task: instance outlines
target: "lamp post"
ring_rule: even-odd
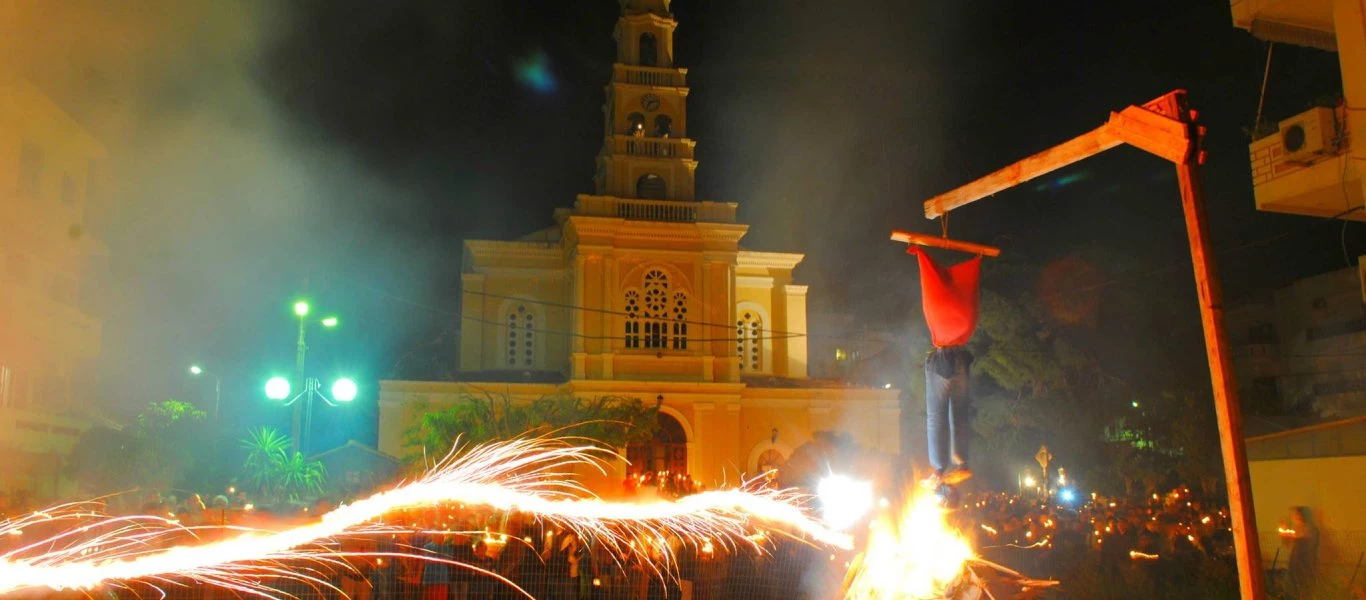
[[[310,450],[311,434],[311,424],[314,398],[320,399],[329,406],[336,406],[353,401],[359,390],[354,380],[345,377],[337,379],[331,387],[331,398],[324,394],[321,382],[316,378],[305,378],[302,392],[290,398],[291,386],[288,379],[278,376],[269,379],[265,385],[265,394],[270,400],[284,401],[285,406],[295,406],[295,413],[298,414],[300,406],[299,400],[303,400],[304,418],[302,426],[302,438],[294,441],[296,452],[301,452],[306,456]]]
[[[198,365],[191,365],[188,370],[193,376],[207,375],[213,378],[215,382],[215,402],[214,421],[219,420],[220,411],[221,389],[221,379],[217,374],[204,370]]]
[[[309,381],[305,377],[306,354],[307,348],[306,339],[307,327],[312,321],[308,318],[312,308],[307,301],[299,300],[294,303],[293,310],[298,319],[298,329],[296,349],[296,365],[294,383],[307,392],[309,388]],[[301,449],[300,439],[308,435],[303,431],[307,426],[306,422],[311,420],[311,401],[304,407],[296,404],[292,417],[292,430],[291,440],[296,452]],[[337,326],[338,320],[334,315],[315,321],[326,328],[332,328]],[[309,415],[301,415],[301,409],[309,411]],[[291,401],[286,405],[295,403]]]

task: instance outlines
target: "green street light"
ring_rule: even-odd
[[[307,316],[310,310],[310,307],[308,303],[304,301],[299,301],[295,303],[293,308],[296,315],[301,317]]]
[[[269,379],[266,383],[265,388],[266,396],[272,400],[283,400],[289,396],[291,386],[289,382],[286,378],[277,376]]]
[[[350,402],[357,396],[357,386],[355,382],[348,378],[341,378],[336,381],[332,387],[332,392],[333,398],[339,402]]]
[[[203,371],[201,367],[197,365],[193,365],[189,367],[189,372],[194,375],[199,375],[203,373]]]
[[[327,317],[322,320],[321,324],[326,327],[335,327],[338,323],[338,319],[335,317]]]
[[[1133,401],[1132,403],[1131,401],[1131,406],[1134,408],[1139,408],[1140,405],[1138,401]]]

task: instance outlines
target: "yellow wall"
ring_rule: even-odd
[[[1361,553],[1366,550],[1366,476],[1366,456],[1344,456],[1338,457],[1259,461],[1250,462],[1254,501],[1264,562],[1270,564],[1277,551],[1281,547],[1279,563],[1283,569],[1288,559],[1288,548],[1283,548],[1277,529],[1280,524],[1289,522],[1289,509],[1294,506],[1306,506],[1312,509],[1320,528],[1320,567],[1329,582],[1346,580]]]
[[[49,469],[66,455],[88,422],[81,418],[83,400],[72,393],[73,373],[100,351],[100,323],[81,309],[78,302],[83,271],[91,257],[103,253],[103,247],[84,230],[85,207],[98,191],[103,148],[37,88],[22,80],[0,83],[0,316],[0,450],[9,468],[0,468],[0,492],[11,488],[28,489],[44,500],[63,492],[64,485],[59,480],[33,476],[32,469]],[[24,164],[24,148],[38,149],[39,160]],[[36,180],[36,191],[24,183]]]

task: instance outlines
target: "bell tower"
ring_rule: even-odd
[[[619,0],[623,11],[614,32],[618,52],[612,76],[606,88],[604,145],[598,156],[595,186],[598,195],[632,199],[694,201],[694,174],[697,164],[693,157],[695,142],[687,138],[686,101],[686,69],[674,67],[673,36],[677,23],[669,11],[670,0]]]

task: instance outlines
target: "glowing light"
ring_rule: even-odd
[[[193,365],[189,367],[189,372],[194,375],[200,375],[203,371],[201,367],[197,365]]]
[[[1156,554],[1149,554],[1137,551],[1130,550],[1129,554],[1130,558],[1134,560],[1158,560],[1160,557]]]
[[[1111,508],[1115,508],[1117,506],[1115,502],[1111,502],[1107,505]]]
[[[303,317],[309,315],[310,307],[308,303],[304,301],[298,301],[293,306],[294,313],[299,317]]]
[[[998,535],[998,531],[987,525],[983,524],[979,526],[985,531],[993,536]]]
[[[867,515],[874,505],[874,493],[870,482],[857,480],[841,475],[830,475],[821,480],[817,487],[817,495],[822,505],[822,514],[827,524],[836,531],[845,531]]]
[[[1283,527],[1278,527],[1278,533],[1282,535],[1288,536],[1292,536],[1296,534],[1296,531],[1292,529],[1287,528]]]
[[[357,396],[357,386],[355,382],[348,378],[340,378],[332,385],[332,394],[334,399],[340,402],[350,402]]]
[[[883,387],[885,389],[890,389],[892,388],[892,384],[890,383],[885,383]]]
[[[852,600],[940,597],[947,586],[961,575],[967,562],[974,556],[967,542],[944,520],[945,513],[933,495],[923,495],[910,501],[898,523],[886,518],[877,519],[870,527],[867,549],[861,563],[856,566],[845,599]]]
[[[151,551],[165,542],[184,539],[196,531],[159,517],[110,517],[0,556],[0,594],[30,588],[90,590],[107,581],[160,581],[169,576],[249,594],[270,595],[260,582],[270,576],[283,576],[327,586],[305,569],[282,575],[277,561],[293,559],[344,568],[342,560],[349,556],[377,557],[377,553],[346,553],[327,549],[316,542],[343,533],[389,533],[394,530],[368,523],[390,511],[454,501],[506,511],[517,510],[620,547],[626,535],[677,536],[692,540],[711,538],[738,540],[750,533],[749,524],[756,520],[773,523],[816,541],[849,550],[853,539],[810,518],[800,505],[801,497],[792,491],[764,489],[703,492],[675,502],[620,504],[582,498],[587,492],[562,471],[583,463],[603,468],[599,450],[541,439],[512,441],[471,448],[462,456],[449,455],[420,479],[338,508],[305,525],[270,533],[223,527],[225,533],[236,533],[218,541]],[[0,522],[0,535],[31,524],[85,521],[91,512],[53,509],[15,521]]]
[[[538,51],[528,56],[523,58],[514,65],[517,79],[522,85],[540,94],[547,94],[555,91],[557,83],[553,74],[550,70],[550,62],[548,56],[543,51]]]
[[[1059,498],[1064,502],[1069,503],[1075,501],[1076,497],[1075,492],[1069,488],[1065,488],[1059,491]]]
[[[1027,487],[1034,487],[1036,484],[1036,480],[1031,476],[1025,476],[1024,481],[1024,485]]]
[[[337,326],[339,321],[337,317],[329,317],[322,319],[321,324],[325,327],[329,327],[329,328]]]
[[[285,378],[276,376],[271,378],[266,382],[265,391],[267,398],[274,400],[283,400],[288,397],[291,387],[289,381]]]
[[[1201,522],[1203,524],[1209,524],[1211,521],[1211,517],[1207,516],[1203,516],[1205,517],[1202,517]]]

